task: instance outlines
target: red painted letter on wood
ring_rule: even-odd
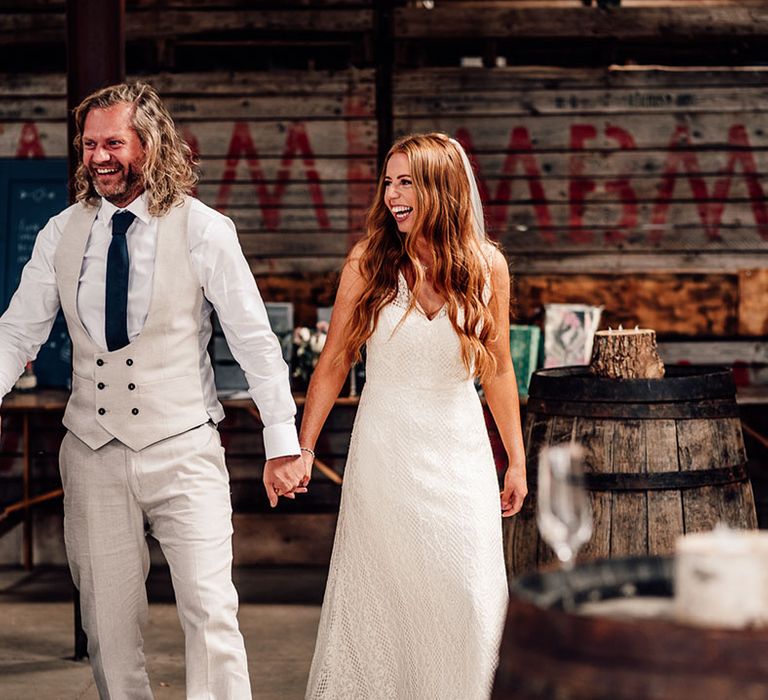
[[[290,174],[293,162],[300,156],[319,227],[324,230],[330,228],[330,223],[323,198],[319,175],[315,166],[314,155],[303,123],[297,122],[290,125],[288,129],[284,151],[274,186],[270,191],[263,173],[258,153],[253,141],[247,122],[237,122],[234,127],[222,180],[217,199],[217,208],[224,209],[228,208],[232,186],[240,159],[245,158],[259,199],[265,228],[275,231],[279,229],[282,201]]]

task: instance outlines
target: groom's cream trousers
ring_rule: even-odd
[[[115,440],[94,451],[69,431],[61,445],[60,462],[64,491],[65,539],[73,580],[80,591],[83,623],[89,642],[89,652],[100,696],[104,700],[149,700],[152,696],[145,668],[141,629],[148,612],[145,584],[149,563],[145,532],[145,519],[161,546],[170,568],[180,619],[186,638],[187,699],[192,700],[248,700],[251,696],[244,645],[236,620],[238,600],[231,578],[232,555],[231,542],[232,533],[229,482],[218,432],[210,422],[135,452]]]

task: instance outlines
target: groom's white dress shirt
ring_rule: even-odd
[[[205,297],[201,310],[199,345],[204,397],[207,413],[215,423],[222,419],[223,413],[208,366],[207,346],[211,335],[211,311],[215,309],[233,355],[245,372],[250,394],[257,406],[264,426],[263,436],[267,458],[300,453],[295,426],[296,407],[290,392],[289,373],[278,342],[271,330],[265,307],[249,267],[242,254],[232,220],[192,198],[188,227],[190,260]],[[23,368],[26,358],[35,355],[48,336],[60,306],[54,267],[55,254],[72,210],[71,206],[51,219],[38,235],[31,259],[24,269],[20,285],[0,323],[0,398],[10,391]],[[150,306],[159,220],[148,213],[146,193],[125,207],[137,216],[127,233],[130,266],[127,316],[128,336],[132,342],[142,331]],[[111,217],[118,208],[103,199],[87,243],[77,293],[77,311],[94,343],[106,350],[104,322],[106,259],[111,237]]]

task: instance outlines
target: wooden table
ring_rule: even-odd
[[[0,512],[0,536],[11,527],[15,526],[20,520],[23,524],[22,543],[22,564],[27,571],[34,567],[33,554],[33,528],[32,509],[39,504],[62,497],[63,493],[61,487],[36,496],[31,496],[31,457],[32,453],[30,424],[33,416],[45,413],[63,413],[69,396],[69,391],[44,389],[30,392],[12,392],[5,397],[0,408],[0,414],[19,415],[22,422],[22,499],[10,505]],[[246,411],[260,424],[259,413],[251,398],[237,398],[225,394],[219,397],[225,409],[229,411],[239,410]],[[315,460],[315,467],[336,484],[341,485],[341,476],[320,460]],[[339,397],[335,404],[341,406],[355,406],[358,402],[358,397]],[[305,403],[305,395],[297,394],[293,397],[299,407]]]
[[[0,514],[0,537],[6,527],[14,525],[20,516],[23,524],[22,547],[22,562],[25,570],[31,570],[33,566],[32,545],[33,541],[32,526],[32,508],[42,503],[61,497],[64,491],[60,488],[32,497],[30,492],[31,484],[31,445],[30,422],[33,415],[44,413],[63,413],[70,392],[62,390],[43,390],[30,392],[12,392],[4,398],[0,410],[2,414],[16,414],[21,417],[22,425],[22,500],[8,506]]]

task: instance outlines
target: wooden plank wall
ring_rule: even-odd
[[[569,301],[604,304],[607,324],[648,325],[667,337],[707,337],[760,336],[768,333],[768,309],[764,303],[768,262],[768,204],[766,200],[768,157],[764,121],[768,103],[765,70],[567,69],[546,68],[422,69],[398,72],[395,84],[395,133],[440,129],[458,138],[472,155],[486,203],[490,229],[507,250],[516,279],[517,316],[526,321],[539,318],[544,303]]]
[[[581,0],[533,0],[465,1],[439,0],[430,9],[417,0],[395,10],[395,21],[398,37],[411,39],[438,38],[466,39],[471,38],[567,38],[576,39],[613,37],[623,39],[657,38],[673,39],[687,34],[714,38],[731,35],[747,37],[764,35],[768,8],[762,0],[637,0],[623,0],[620,7],[599,8],[594,0],[592,8],[584,7]]]
[[[302,72],[167,74],[143,77],[159,89],[184,135],[200,158],[201,170],[198,197],[233,218],[237,225],[243,249],[268,298],[275,301],[290,300],[297,304],[296,317],[300,323],[313,323],[315,306],[332,304],[334,276],[351,242],[359,236],[376,175],[376,132],[373,71],[351,69],[339,72]],[[66,157],[65,80],[63,75],[28,76],[0,74],[0,157]]]
[[[520,322],[541,322],[544,303],[565,301],[603,304],[606,323],[656,327],[670,361],[742,362],[740,381],[768,383],[765,336],[768,332],[768,178],[766,69],[564,68],[434,68],[420,53],[400,52],[392,86],[393,132],[443,130],[459,138],[471,153],[486,201],[490,229],[507,250],[515,282],[515,314]],[[294,302],[298,324],[313,324],[315,307],[332,304],[338,271],[350,245],[358,237],[376,176],[377,130],[374,3],[367,0],[285,0],[278,2],[235,0],[127,0],[128,48],[164,69],[142,75],[157,86],[202,164],[199,197],[235,219],[245,251],[266,300]],[[766,33],[764,2],[624,0],[621,14],[580,7],[580,0],[526,0],[518,2],[443,2],[431,13],[412,2],[397,3],[391,36],[399,48],[429,41],[466,42],[474,53],[482,40],[656,40],[659,35],[689,44],[723,35],[755,37]],[[33,74],[2,64],[0,78],[0,158],[65,157],[65,73]],[[229,46],[268,53],[271,47],[340,46],[354,36],[360,46],[349,54],[358,58],[340,70],[316,70],[310,56],[306,70],[189,70],[179,58]],[[258,428],[245,412],[231,412],[223,432],[232,479],[233,500],[239,512],[265,508],[258,480],[263,454]],[[327,554],[338,491],[329,481],[317,478],[308,506],[317,512],[317,536],[307,543],[304,520],[286,529],[282,521],[263,552],[242,552],[239,562],[282,561],[273,546],[298,561],[313,561],[310,549]],[[65,29],[63,0],[28,0],[0,13],[0,46],[63,46]],[[318,448],[323,459],[342,472],[354,409],[345,406],[332,415]],[[35,432],[41,436],[35,467],[45,483],[54,479],[58,425],[45,423]],[[0,448],[0,479],[19,474],[18,421],[6,418]],[[303,504],[285,504],[280,510],[302,512]],[[408,55],[420,56],[412,65],[401,59]]]
[[[504,244],[517,277],[517,319],[538,321],[547,301],[591,301],[605,304],[607,322],[650,324],[663,336],[684,338],[758,336],[768,332],[768,313],[759,300],[768,290],[765,249],[768,238],[768,209],[764,201],[766,157],[764,69],[713,70],[518,68],[472,69],[422,67],[396,70],[393,89],[394,133],[440,128],[459,137],[474,154],[487,202],[490,227]],[[201,198],[231,215],[239,227],[244,249],[268,299],[294,301],[299,323],[312,323],[314,306],[332,303],[336,271],[359,232],[376,173],[375,68],[347,69],[335,72],[307,71],[161,73],[148,77],[157,84],[202,163]],[[216,21],[224,31],[241,25],[259,39],[312,30],[314,37],[373,31],[372,3],[337,0],[275,4],[206,0],[194,6],[180,0],[136,0],[128,3],[128,39],[208,41]],[[64,156],[64,76],[9,73],[0,76],[0,157]],[[480,33],[520,35],[558,29],[551,3],[531,2],[484,2]],[[450,26],[467,29],[459,20],[470,3],[451,2],[431,13],[404,2],[395,14],[395,41],[408,42],[423,35],[442,36]],[[31,41],[32,28],[63,32],[63,2],[35,0],[26,12],[0,13],[0,34],[6,42]],[[510,11],[521,11],[536,24],[508,27],[488,19]],[[733,2],[702,5],[702,12],[723,31],[718,12]],[[673,10],[679,3],[638,2],[637,11]],[[760,5],[741,3],[744,24],[758,17]],[[677,23],[688,21],[690,11],[678,8]]]

